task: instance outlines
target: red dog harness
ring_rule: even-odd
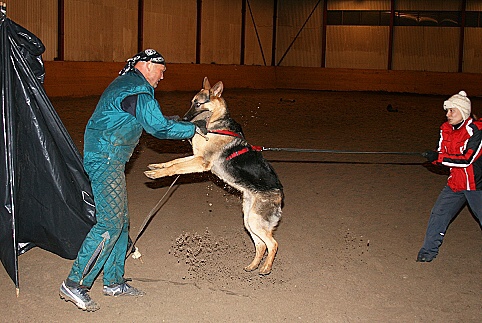
[[[250,145],[249,147],[245,147],[239,150],[234,152],[228,156],[227,155],[226,160],[230,160],[247,152],[251,150],[258,151],[262,151],[264,147],[258,146],[254,146]],[[229,130],[224,130],[220,129],[218,130],[210,130],[207,132],[217,134],[233,136],[234,137],[242,138],[244,137],[240,134]]]

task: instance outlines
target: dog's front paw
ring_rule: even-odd
[[[145,171],[144,174],[148,177],[152,179],[156,179],[160,177],[162,177],[159,171],[157,170],[153,170],[149,171]]]
[[[148,168],[152,170],[163,168],[164,168],[164,163],[161,163],[157,164],[150,164],[149,163]]]

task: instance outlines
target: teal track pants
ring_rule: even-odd
[[[84,167],[90,179],[96,207],[96,217],[97,223],[91,228],[82,245],[68,277],[71,280],[89,288],[103,269],[103,285],[109,285],[123,283],[125,259],[127,250],[129,223],[125,174],[125,163],[106,158],[90,158],[87,154],[84,158]]]

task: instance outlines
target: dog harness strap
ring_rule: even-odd
[[[213,133],[217,134],[233,136],[235,137],[242,138],[242,135],[238,133],[228,130],[219,129],[217,130],[211,130],[207,131],[210,133]]]
[[[259,151],[263,151],[263,147],[261,146],[251,146],[252,150]]]
[[[250,147],[246,147],[234,152],[227,157],[226,160],[230,160],[251,150],[258,151],[262,151],[264,147],[260,146],[248,146]],[[239,133],[234,132],[234,131],[223,129],[217,129],[213,130],[209,130],[208,132],[217,134],[233,136],[234,137],[243,138],[243,136]]]
[[[238,151],[236,151],[228,156],[226,159],[227,161],[232,159],[236,157],[249,151],[249,148],[247,147],[244,148]]]
[[[263,149],[263,147],[259,146],[249,146],[251,147],[246,147],[229,155],[226,159],[227,161],[232,159],[247,152],[251,150],[258,151],[262,151]]]

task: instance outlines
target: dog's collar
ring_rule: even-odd
[[[215,130],[208,130],[209,133],[213,133],[217,134],[233,136],[234,137],[242,138],[244,137],[240,134],[229,130],[217,129]]]

